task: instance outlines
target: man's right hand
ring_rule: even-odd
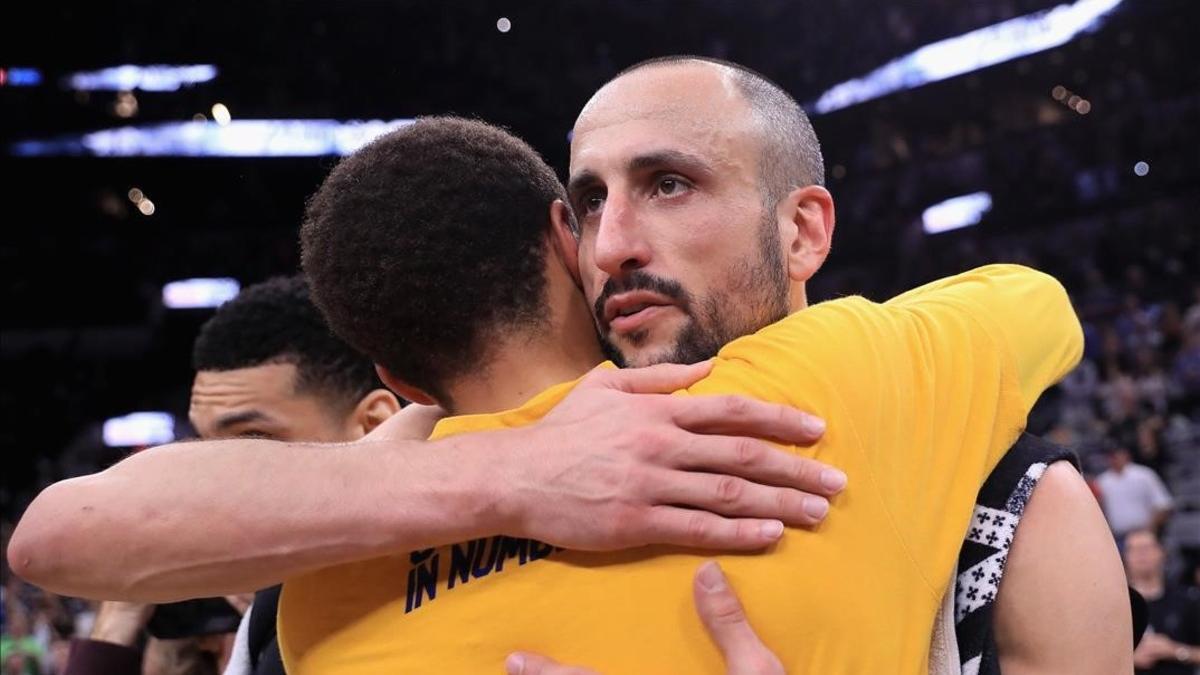
[[[710,363],[688,366],[665,364],[642,369],[595,370],[540,423],[519,430],[523,437],[509,463],[498,457],[495,479],[507,487],[498,501],[513,533],[575,550],[614,550],[652,543],[727,550],[753,550],[768,546],[779,538],[785,525],[811,526],[821,522],[828,510],[828,498],[841,490],[846,478],[840,471],[758,440],[764,438],[805,446],[816,442],[825,430],[822,420],[791,408],[735,396],[668,396],[707,375]]]

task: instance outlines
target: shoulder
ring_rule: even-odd
[[[1038,482],[1034,492],[1040,502],[1074,505],[1081,501],[1085,504],[1096,501],[1094,496],[1083,477],[1076,468],[1066,461],[1060,461],[1049,465]],[[1032,515],[1036,518],[1046,518],[1069,517],[1074,514],[1086,515],[1090,510],[1071,508],[1062,510],[1038,508],[1025,513],[1025,519]],[[1105,477],[1102,473],[1101,480]]]
[[[1073,669],[1099,672],[1112,669],[1114,663],[1133,665],[1122,642],[1132,631],[1125,575],[1111,534],[1094,497],[1082,477],[1068,462],[1057,462],[1049,466],[1035,488],[1014,537],[996,605],[996,638],[1003,666],[1026,665],[1043,672],[1063,672]],[[1080,662],[1061,661],[1069,655]]]
[[[1161,480],[1153,469],[1142,465],[1130,465],[1127,469],[1131,471],[1131,476],[1142,482],[1158,484]]]

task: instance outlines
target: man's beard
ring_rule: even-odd
[[[604,305],[614,294],[636,290],[649,290],[671,299],[687,318],[673,345],[631,363],[607,334],[601,335],[601,345],[606,356],[620,367],[673,363],[688,364],[710,359],[728,342],[756,331],[787,316],[789,281],[772,208],[768,210],[759,228],[757,259],[741,261],[731,269],[723,287],[717,287],[704,298],[696,298],[677,282],[636,270],[619,281],[609,278],[595,304],[595,316],[602,316]],[[639,330],[626,335],[625,339],[636,348],[649,338],[649,330]]]

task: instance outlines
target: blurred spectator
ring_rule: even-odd
[[[1124,557],[1130,583],[1148,602],[1149,625],[1134,654],[1137,675],[1189,675],[1200,662],[1200,591],[1195,588],[1184,588],[1167,582],[1165,574],[1165,553],[1154,532],[1147,530],[1136,530],[1129,533],[1124,540]]]
[[[1158,475],[1150,468],[1131,462],[1129,452],[1124,445],[1117,445],[1108,451],[1109,468],[1098,477],[1097,481],[1104,513],[1115,535],[1120,539],[1130,532],[1143,529],[1160,530],[1171,510],[1172,499]]]
[[[29,618],[24,608],[18,605],[12,605],[6,611],[6,621],[4,633],[0,638],[0,660],[3,664],[5,675],[40,675],[42,663],[46,653],[44,648],[30,632]]]

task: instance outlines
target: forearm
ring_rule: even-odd
[[[99,474],[64,481],[47,488],[31,505],[15,531],[9,549],[10,564],[17,574],[49,590],[74,596],[158,602],[255,590],[318,567],[442,544],[497,532],[498,525],[479,467],[487,466],[480,456],[494,434],[434,443],[409,441],[367,442],[337,446],[299,445],[256,440],[179,443],[144,451]]]

